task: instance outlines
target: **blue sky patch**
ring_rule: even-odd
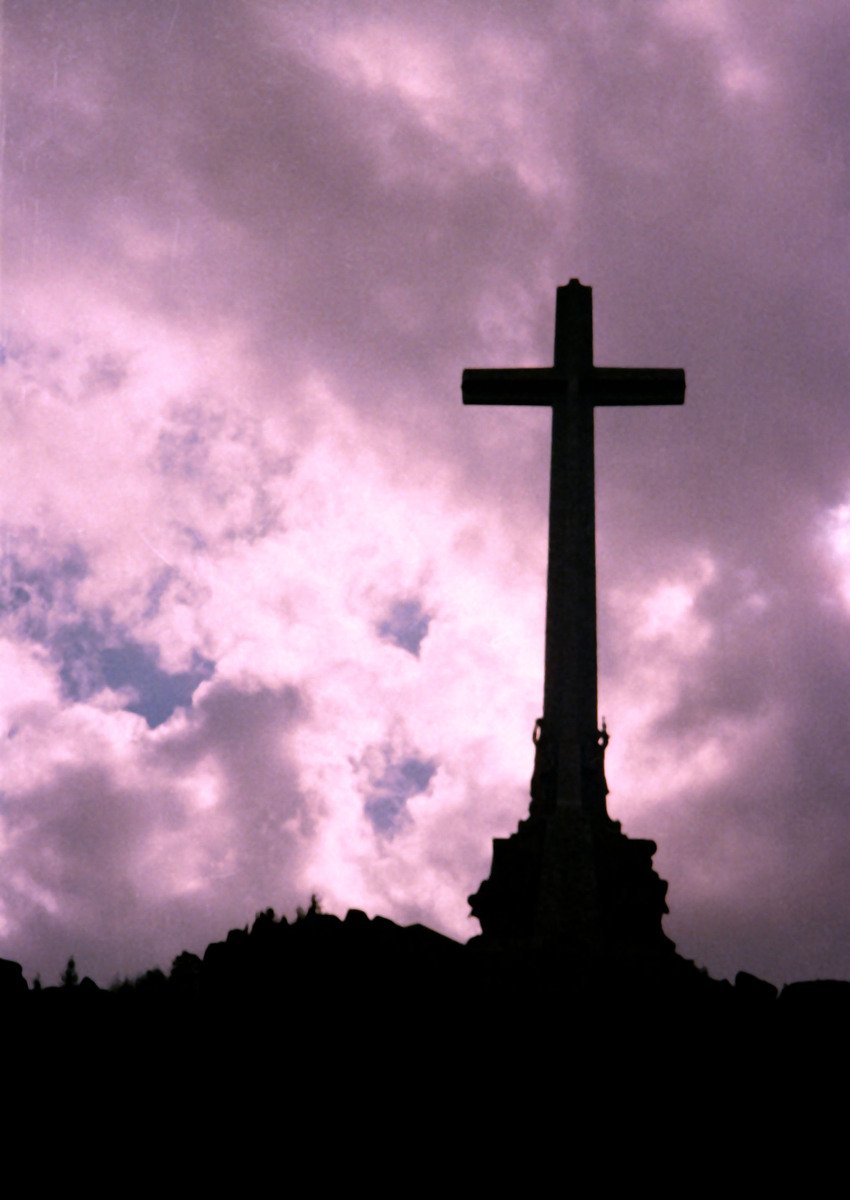
[[[116,622],[110,611],[81,611],[75,592],[88,570],[84,554],[73,545],[53,554],[45,553],[32,529],[6,532],[0,579],[0,617],[19,636],[47,647],[57,665],[64,698],[82,702],[105,687],[132,692],[126,710],[142,715],[152,729],[164,723],[178,707],[190,707],[194,690],[214,673],[214,663],[195,652],[187,671],[171,673],[160,668],[158,647],[138,641]],[[148,593],[148,609],[155,611],[175,573],[169,568],[160,573]]]
[[[213,674],[214,662],[194,652],[190,670],[170,674],[158,665],[159,654],[155,646],[140,643],[128,638],[115,642],[114,635],[109,644],[103,645],[103,633],[85,620],[63,628],[52,640],[52,649],[60,660],[60,676],[67,699],[82,701],[106,686],[115,690],[130,689],[133,697],[125,706],[127,710],[142,715],[151,729],[165,722],[177,708],[190,706],[195,689]]]
[[[63,625],[46,639],[54,657],[59,663],[59,673],[63,695],[73,701],[83,701],[105,685],[100,660],[103,633],[95,624],[85,619]]]
[[[30,529],[8,530],[0,530],[2,538],[2,562],[0,566],[0,618],[10,619],[19,634],[31,640],[47,643],[57,614],[71,614],[77,609],[76,593],[79,583],[87,576],[88,568],[84,553],[77,547],[66,547],[59,553],[47,554],[40,545],[36,531]]]
[[[160,571],[149,588],[147,594],[147,603],[143,614],[146,619],[150,619],[159,613],[162,600],[172,583],[178,576],[177,572],[172,566],[167,566]]]
[[[193,693],[201,682],[211,677],[215,664],[194,651],[191,670],[172,674],[157,666],[158,653],[157,648],[130,641],[120,646],[101,649],[100,663],[105,683],[116,691],[129,686],[137,697],[126,706],[127,710],[143,716],[150,727],[155,728],[166,721],[178,707],[191,707]]]
[[[396,761],[392,760],[390,747],[382,747],[385,763],[382,773],[371,779],[364,809],[375,831],[390,837],[410,821],[406,805],[409,799],[426,791],[437,769],[437,761],[423,759],[411,754]]]
[[[395,601],[391,607],[387,617],[378,624],[377,631],[380,638],[404,649],[419,658],[420,647],[429,630],[431,617],[423,608],[419,600],[415,598]]]

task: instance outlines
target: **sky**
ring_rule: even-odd
[[[743,969],[774,981],[850,976],[850,346],[849,8],[839,0],[583,0],[447,3],[442,0],[6,0],[2,3],[0,691],[0,955],[55,983],[68,957],[102,985],[204,947],[269,906],[290,917],[316,893],[327,912],[357,908],[466,939],[480,932],[466,901],[489,871],[492,837],[509,835],[525,814],[542,690],[549,412],[461,406],[463,367],[550,365],[556,288],[574,277],[593,287],[597,364],[685,368],[686,406],[597,411],[597,511],[600,707],[609,727],[609,810],[628,834],[657,841],[656,869],[669,884],[666,930],[682,953],[721,978]]]

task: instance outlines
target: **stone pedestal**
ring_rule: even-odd
[[[532,814],[509,839],[494,839],[491,875],[469,899],[473,915],[481,922],[483,943],[496,949],[523,946],[595,953],[670,952],[675,947],[662,931],[661,922],[666,909],[667,884],[656,875],[651,860],[657,848],[653,841],[627,838],[619,824],[603,814],[596,816],[575,806],[564,806]]]

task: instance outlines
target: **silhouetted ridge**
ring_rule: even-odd
[[[268,909],[258,914],[250,928],[232,929],[224,940],[210,944],[202,957],[185,951],[176,957],[168,974],[157,967],[105,990],[86,977],[78,982],[67,968],[61,986],[28,989],[18,964],[0,960],[0,981],[5,1006],[30,1017],[41,1029],[71,1029],[90,1019],[121,1038],[140,1028],[184,1028],[203,1018],[250,1021],[272,1019],[282,1028],[316,1037],[329,1021],[337,1036],[362,1035],[383,1039],[444,1037],[450,1030],[476,1041],[510,1027],[523,1027],[528,1039],[544,1035],[538,1027],[542,1014],[575,1012],[602,1019],[627,1010],[675,1021],[698,1018],[745,1028],[747,1021],[775,1016],[808,1021],[814,1015],[839,1018],[849,1010],[850,983],[826,981],[790,985],[782,990],[743,971],[733,985],[715,980],[675,953],[670,942],[657,954],[624,942],[618,949],[513,946],[498,948],[479,937],[464,945],[419,924],[404,926],[351,909],[344,918],[321,912],[316,901],[292,922]]]

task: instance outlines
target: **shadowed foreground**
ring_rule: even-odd
[[[464,946],[417,924],[407,928],[351,910],[343,920],[312,909],[291,923],[268,912],[198,955],[179,955],[167,976],[157,969],[111,990],[88,981],[6,995],[5,1085],[21,1116],[42,1112],[46,1095],[76,1152],[105,1136],[128,1139],[127,1161],[182,1155],[194,1185],[204,1178],[217,1187],[228,1162],[243,1192],[251,1166],[298,1163],[347,1190],[353,1174],[413,1165],[418,1176],[456,1177],[459,1168],[501,1184],[513,1170],[525,1196],[541,1194],[562,1150],[600,1164],[609,1178],[629,1179],[656,1137],[685,1155],[690,1141],[704,1142],[694,1161],[717,1163],[717,1144],[733,1149],[750,1135],[752,1116],[794,1123],[794,1145],[800,1145],[800,1120],[833,1121],[830,1081],[845,1072],[850,983],[818,982],[777,989],[746,974],[732,984],[712,979],[673,951],[619,955],[488,948],[483,938]]]

